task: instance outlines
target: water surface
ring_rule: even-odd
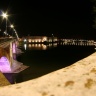
[[[42,45],[34,45],[30,44],[26,45],[26,44],[18,47],[25,53],[23,53],[18,56],[17,55],[17,60],[21,62],[25,65],[31,66],[30,67],[23,71],[18,74],[15,74],[15,79],[14,79],[16,83],[22,82],[25,81],[32,79],[37,78],[41,76],[45,75],[49,73],[65,67],[70,65],[88,56],[94,52],[94,48],[92,47],[84,46],[86,47],[82,46],[67,46],[59,45],[51,46],[53,45],[48,46]]]

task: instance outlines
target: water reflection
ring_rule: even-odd
[[[73,46],[69,46],[69,44],[66,48],[66,46],[62,47],[59,47],[60,44],[56,43],[51,43],[47,44],[25,44],[21,46],[27,51],[22,55],[18,57],[18,61],[25,63],[23,64],[28,64],[28,66],[31,66],[26,70],[25,71],[18,73],[20,74],[5,74],[6,77],[12,84],[21,82],[29,80],[46,74],[59,69],[70,65],[71,64],[72,64],[77,61],[87,56],[92,52],[93,52],[91,47],[91,52],[89,47],[74,47],[74,44]],[[53,49],[55,50],[47,50],[47,49],[51,48],[50,49],[54,47],[58,47]],[[14,53],[13,58],[16,59],[16,55]],[[42,51],[42,50],[46,50],[46,51]],[[28,54],[30,53],[32,52],[32,54]],[[62,44],[63,46],[63,43]]]
[[[27,44],[24,44],[24,48],[26,51],[27,45]]]
[[[58,46],[57,45],[57,43],[52,43],[48,44],[24,44],[24,50],[30,49],[35,50],[46,50],[50,48]]]
[[[90,41],[86,41],[82,40],[84,41],[80,40],[70,40],[65,39],[65,40],[60,41],[62,42],[55,42],[51,43],[53,42],[49,43],[24,43],[24,48],[25,50],[29,49],[34,50],[46,50],[53,47],[57,47],[58,45],[69,46],[94,46],[94,42],[89,40]]]

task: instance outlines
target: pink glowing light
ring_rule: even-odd
[[[0,58],[0,71],[3,73],[11,72],[11,69],[9,61],[6,57],[4,57],[4,56]]]
[[[16,53],[16,44],[14,42],[12,46],[13,53]]]
[[[10,63],[9,60],[5,57],[4,56],[0,58],[0,71],[3,73],[18,73],[24,70],[30,66],[22,65],[24,64],[13,59],[13,62],[11,66],[10,67]]]

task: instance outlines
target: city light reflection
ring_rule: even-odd
[[[27,44],[24,44],[24,48],[26,51],[27,47]]]
[[[26,49],[33,50],[46,50],[50,48],[58,46],[57,45],[57,43],[53,43],[55,44],[44,45],[46,44],[24,44],[24,50],[28,50]]]

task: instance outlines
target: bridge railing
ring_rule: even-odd
[[[10,38],[6,37],[7,38],[3,37],[5,38],[0,38],[0,43],[1,43],[12,40],[14,38]]]

